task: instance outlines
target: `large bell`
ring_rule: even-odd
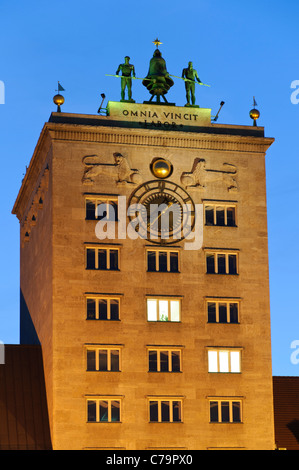
[[[160,97],[162,97],[166,103],[167,101],[165,95],[173,84],[174,84],[173,80],[169,76],[167,70],[165,61],[162,57],[160,50],[156,49],[150,62],[149,69],[148,73],[146,77],[141,83],[145,86],[152,96],[150,100],[151,102],[156,95],[157,102],[160,102]]]

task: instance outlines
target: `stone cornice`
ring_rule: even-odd
[[[53,140],[63,141],[88,142],[124,145],[135,145],[151,147],[161,147],[206,150],[220,150],[224,151],[264,153],[275,140],[272,138],[258,137],[234,135],[206,133],[202,132],[198,133],[191,132],[161,131],[145,129],[138,129],[102,126],[89,126],[74,124],[60,124],[48,123],[47,127]],[[229,127],[231,130],[234,126]]]

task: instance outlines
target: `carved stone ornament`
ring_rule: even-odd
[[[230,192],[238,191],[237,176],[237,170],[236,166],[228,163],[223,163],[223,169],[206,169],[206,161],[203,159],[196,159],[194,162],[193,167],[191,172],[183,172],[181,176],[181,183],[185,188],[196,189],[200,190],[206,188],[210,184],[218,181],[225,185],[227,190]]]
[[[90,185],[94,183],[99,177],[103,176],[107,176],[115,179],[116,184],[140,184],[142,181],[142,179],[138,169],[131,169],[127,157],[119,153],[113,153],[114,163],[102,163],[97,155],[89,155],[84,157],[82,161],[85,166],[84,173],[82,179],[82,183]]]

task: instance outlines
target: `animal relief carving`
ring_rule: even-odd
[[[214,182],[220,182],[225,185],[226,189],[229,191],[238,191],[237,176],[237,170],[236,166],[228,163],[223,163],[222,169],[206,169],[206,161],[203,159],[196,159],[194,162],[193,167],[191,172],[183,172],[181,176],[181,182],[185,188],[200,189],[204,189],[208,185]]]
[[[126,157],[119,153],[113,153],[114,163],[104,163],[100,161],[100,157],[96,155],[89,155],[84,157],[82,161],[85,166],[84,173],[81,181],[85,184],[93,184],[99,176],[107,176],[115,179],[116,184],[141,184],[141,177],[139,171],[135,169],[131,169]]]

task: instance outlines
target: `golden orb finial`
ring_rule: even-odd
[[[59,80],[58,83],[58,89],[54,91],[58,91],[59,92],[53,97],[53,101],[57,106],[57,112],[61,112],[61,106],[64,102],[65,100],[63,96],[59,93],[61,91],[65,91],[63,87],[61,86]]]
[[[170,176],[173,170],[172,166],[170,162],[162,158],[157,158],[152,162],[151,166],[151,170],[154,176],[161,179],[168,178],[166,177]]]
[[[253,104],[254,108],[250,110],[249,115],[252,120],[253,118],[253,126],[257,126],[256,120],[260,117],[260,113],[255,107],[257,104],[254,96],[253,98]]]

